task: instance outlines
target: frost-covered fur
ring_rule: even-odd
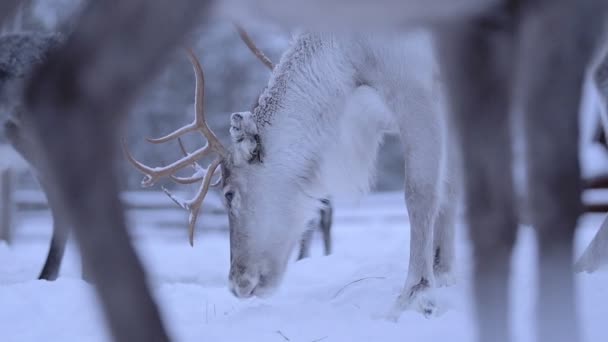
[[[436,308],[430,291],[436,284],[436,276],[443,280],[449,279],[453,254],[453,218],[456,193],[454,183],[456,173],[448,154],[448,137],[436,80],[437,71],[430,36],[423,32],[414,32],[406,35],[348,35],[305,33],[298,36],[293,45],[283,56],[252,114],[235,113],[232,118],[233,156],[223,165],[226,200],[229,211],[231,238],[231,262],[230,279],[232,291],[239,297],[264,296],[278,286],[293,248],[306,229],[306,224],[319,208],[318,198],[326,196],[353,196],[367,191],[372,180],[377,150],[384,134],[392,131],[400,134],[403,144],[406,172],[405,191],[411,226],[410,264],[405,287],[399,301],[399,308],[412,307],[430,315]]]
[[[56,33],[31,33],[18,33],[8,34],[0,36],[0,103],[8,107],[14,105],[16,100],[20,98],[19,94],[22,81],[27,76],[33,65],[41,63],[47,56],[50,49],[55,47],[62,43],[65,39],[63,35]]]

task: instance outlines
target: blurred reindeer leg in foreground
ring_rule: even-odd
[[[129,106],[144,84],[158,72],[169,55],[200,19],[211,1],[181,0],[168,2],[162,1],[130,0],[117,2],[90,1],[76,22],[75,31],[62,48],[52,53],[44,64],[35,71],[25,91],[26,113],[24,126],[31,127],[36,156],[41,162],[43,171],[48,174],[50,196],[58,199],[60,212],[65,215],[74,231],[84,263],[91,271],[111,331],[117,341],[168,341],[157,309],[150,295],[142,267],[130,243],[118,194],[117,142],[121,123]]]
[[[515,35],[513,16],[506,5],[471,21],[457,23],[439,30],[439,54],[447,82],[451,113],[461,150],[464,186],[467,206],[466,215],[469,227],[469,236],[473,244],[474,269],[473,274],[476,315],[478,325],[479,341],[509,341],[509,314],[508,285],[511,252],[515,241],[517,220],[513,203],[513,182],[510,171],[511,163],[511,144],[509,127],[510,87],[512,82]]]
[[[580,272],[593,272],[602,266],[608,264],[608,216],[606,216],[594,238],[575,265],[575,271]],[[608,127],[608,37],[604,37],[602,54],[599,62],[592,71],[592,79],[597,92],[600,97],[600,107],[601,122],[598,126],[599,136],[602,136],[599,140],[605,143],[606,127]]]
[[[582,184],[579,165],[578,124],[581,98],[586,71],[601,31],[601,2],[593,0],[563,1],[524,4],[521,9],[519,70],[515,89],[522,92],[515,98],[521,101],[524,117],[527,175],[531,219],[538,236],[539,280],[537,309],[538,341],[577,341],[578,337],[572,261],[574,233],[579,217],[583,212],[581,197]],[[560,38],[546,39],[551,36]]]
[[[540,341],[578,341],[571,258],[574,227],[582,210],[580,199],[581,183],[578,162],[578,142],[577,119],[584,76],[599,30],[601,2],[592,0],[575,2],[565,1],[539,2],[506,2],[503,10],[442,33],[442,58],[448,80],[455,121],[461,141],[470,232],[474,247],[476,305],[480,331],[479,341],[508,341],[508,279],[510,259],[516,226],[510,155],[510,96],[523,105],[530,203],[532,222],[538,233],[539,249],[539,302],[538,336]],[[519,66],[517,82],[513,88],[518,94],[510,94],[512,64]],[[547,39],[552,36],[560,39]]]

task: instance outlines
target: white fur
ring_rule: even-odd
[[[235,148],[233,152],[234,162],[236,164],[243,164],[249,162],[258,157],[259,152],[259,147],[256,138],[258,135],[257,127],[250,112],[241,112],[232,114],[230,132],[233,144]]]
[[[321,191],[326,191],[336,197],[346,197],[366,193],[369,189],[374,180],[374,173],[377,151],[386,130],[395,125],[391,114],[376,91],[368,86],[361,86],[350,95],[345,105],[344,114],[340,119],[336,133],[336,141],[325,151],[320,168],[321,177],[320,181]]]
[[[230,208],[232,260],[230,278],[233,291],[240,297],[266,294],[279,284],[292,250],[306,228],[306,224],[319,208],[319,197],[360,194],[368,190],[372,179],[377,150],[384,134],[390,131],[400,133],[406,162],[406,200],[411,223],[410,263],[407,280],[399,302],[399,310],[410,306],[431,315],[437,309],[430,291],[435,284],[435,273],[443,279],[450,273],[453,253],[453,222],[456,192],[454,158],[449,152],[450,142],[447,132],[431,39],[426,32],[419,31],[404,35],[365,35],[301,34],[283,56],[251,117],[259,134],[263,155],[260,163],[243,163],[242,153],[251,150],[251,142],[236,143],[224,190],[235,194]],[[434,255],[440,248],[442,261],[434,265]]]

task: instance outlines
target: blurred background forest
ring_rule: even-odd
[[[229,117],[232,112],[250,110],[267,83],[270,73],[254,56],[240,39],[232,22],[218,21],[198,28],[192,36],[192,48],[199,57],[205,71],[206,83],[205,109],[210,125],[222,141],[228,142]],[[163,165],[171,162],[182,155],[176,142],[162,145],[149,145],[143,138],[161,136],[191,121],[193,117],[194,79],[191,66],[183,51],[177,51],[164,71],[147,88],[133,108],[124,134],[133,153],[138,159],[150,165]],[[53,32],[64,29],[67,18],[78,9],[81,0],[31,0],[23,4],[13,21],[1,28],[1,34],[26,31]],[[403,160],[399,141],[394,137],[387,137],[380,153],[378,171],[374,189],[380,191],[401,189],[403,182]],[[257,25],[245,27],[257,45],[277,64],[281,55],[289,46],[293,33],[281,28]],[[125,187],[129,190],[139,190],[142,176],[125,164]],[[19,177],[18,187],[24,189],[34,189],[38,187],[30,174],[24,174]],[[202,138],[193,134],[185,139],[186,146],[191,151],[203,144]],[[4,120],[9,113],[0,113],[0,120]],[[0,133],[0,144],[6,140]]]

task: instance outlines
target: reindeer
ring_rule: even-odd
[[[44,60],[51,49],[58,47],[65,39],[63,34],[53,33],[49,34],[27,33],[5,34],[0,39],[0,73],[6,76],[1,79],[3,94],[2,101],[12,115],[4,124],[4,133],[13,147],[29,164],[35,176],[46,195],[45,174],[41,170],[40,162],[35,157],[27,136],[27,130],[22,127],[21,118],[23,109],[18,99],[17,89],[30,70]],[[66,219],[59,215],[57,204],[52,199],[48,198],[53,223],[52,228],[52,235],[46,259],[38,278],[51,281],[57,279],[68,239],[69,231]],[[310,221],[310,230],[304,234],[298,259],[306,258],[309,254],[312,233],[316,229],[320,229],[323,234],[326,255],[331,254],[331,239],[330,235],[332,208],[328,200],[322,199],[324,205],[319,213],[319,218]],[[251,38],[239,27],[240,36],[247,44],[251,44]],[[82,272],[83,278],[89,280],[88,270],[83,265]]]
[[[427,25],[435,32],[442,75],[446,82],[450,124],[454,131],[462,160],[466,216],[475,265],[473,271],[476,315],[479,341],[509,341],[509,266],[518,223],[512,175],[512,152],[513,136],[524,140],[527,177],[525,202],[538,238],[538,341],[579,341],[575,304],[572,257],[574,228],[582,212],[580,171],[578,161],[578,112],[585,72],[599,41],[608,6],[604,0],[567,1],[507,0],[435,1],[332,1],[314,0],[298,3],[289,0],[278,2],[259,0],[248,3],[256,8],[258,14],[287,22],[356,29],[367,24],[400,27],[418,24]],[[524,114],[519,121],[514,120],[517,114]]]
[[[292,23],[302,19],[312,25],[323,24],[358,30],[365,24],[394,28],[409,24],[427,25],[438,31],[441,68],[445,75],[452,123],[463,160],[466,206],[475,259],[474,279],[479,341],[508,341],[508,269],[516,225],[511,169],[511,109],[516,106],[525,112],[525,128],[532,221],[539,234],[540,289],[539,336],[542,341],[578,341],[571,263],[573,229],[581,210],[577,146],[576,117],[584,71],[593,49],[605,3],[600,0],[555,1],[475,0],[451,1],[383,0],[367,1],[321,0],[300,1],[233,0],[231,10],[238,11],[253,5],[258,15],[267,13]],[[209,13],[211,1],[177,0],[170,3],[138,0],[126,0],[119,3],[90,2],[77,22],[75,33],[65,46],[35,72],[26,89],[26,104],[31,111],[35,145],[53,182],[51,190],[58,198],[74,229],[85,261],[90,262],[104,309],[115,337],[122,341],[168,340],[146,286],[140,265],[127,240],[124,220],[118,200],[115,174],[100,178],[101,171],[114,170],[112,139],[117,137],[117,122],[137,92],[162,64],[163,60],[200,18],[199,13]],[[92,177],[99,181],[90,186],[88,194],[76,202],[70,195]],[[103,78],[91,77],[92,70],[104,70]],[[100,137],[98,142],[81,139],[94,133]],[[216,170],[221,162],[211,164],[210,171]],[[159,29],[158,21],[170,24]],[[114,253],[107,253],[109,240]],[[236,235],[235,241],[249,237]],[[10,5],[18,0],[5,0]]]
[[[240,298],[270,295],[280,283],[292,250],[306,229],[306,224],[319,208],[319,198],[325,195],[354,194],[368,189],[377,149],[384,134],[392,130],[400,133],[404,148],[406,175],[405,195],[411,223],[410,265],[407,280],[398,301],[399,310],[412,308],[428,315],[436,313],[437,305],[431,291],[437,284],[444,285],[450,278],[453,255],[453,229],[456,197],[455,168],[437,87],[430,39],[420,31],[404,37],[397,35],[377,36],[304,33],[298,37],[274,69],[270,80],[253,111],[234,113],[231,117],[231,146],[224,147],[205,123],[203,103],[203,70],[195,57],[189,53],[197,78],[194,122],[158,139],[147,139],[154,143],[163,143],[194,131],[202,133],[209,143],[167,167],[155,168],[143,165],[127,152],[128,159],[145,177],[141,184],[149,187],[165,176],[182,183],[203,181],[199,191],[192,200],[183,200],[167,193],[180,206],[190,211],[190,240],[202,201],[211,184],[221,185],[229,218],[231,255],[230,286],[233,293]],[[200,170],[191,178],[176,177],[174,173],[212,153],[217,155],[208,168],[196,167]],[[402,57],[421,68],[401,67]],[[406,94],[396,93],[394,89],[404,89]],[[217,180],[212,182],[217,170]]]
[[[35,177],[40,184],[47,197],[53,221],[51,241],[46,259],[38,278],[46,280],[55,280],[58,276],[69,233],[68,225],[65,219],[59,214],[58,205],[53,199],[49,197],[47,181],[41,167],[40,162],[35,156],[31,142],[31,138],[26,134],[27,130],[23,128],[21,120],[23,108],[18,90],[31,69],[42,62],[52,49],[56,48],[66,39],[62,34],[54,33],[49,34],[31,33],[4,34],[0,39],[0,74],[4,75],[0,80],[2,94],[0,101],[8,110],[11,116],[4,124],[4,133],[13,147],[28,163]],[[83,276],[87,279],[87,272],[83,265]]]
[[[527,142],[528,202],[540,243],[540,326],[538,330],[541,340],[573,341],[578,340],[576,322],[571,308],[574,304],[571,256],[573,232],[582,209],[580,201],[580,172],[577,162],[576,116],[583,76],[596,42],[603,5],[591,0],[577,3],[554,1],[480,1],[462,17],[438,10],[430,20],[427,16],[431,11],[410,12],[398,18],[418,15],[421,22],[437,20],[432,26],[437,37],[440,64],[445,77],[453,123],[447,121],[460,141],[467,202],[467,216],[474,248],[475,268],[474,279],[481,341],[505,341],[510,340],[507,315],[508,269],[518,221],[513,191],[510,131],[514,108],[525,111],[523,130]],[[330,34],[325,45],[310,37],[284,56],[285,65],[277,69],[253,113],[235,113],[232,118],[233,147],[228,149],[210,144],[206,152],[216,151],[219,157],[209,166],[210,173],[221,167],[225,194],[231,222],[231,287],[238,297],[265,296],[277,285],[286,266],[284,260],[295,243],[291,233],[271,226],[290,226],[284,222],[301,222],[314,205],[310,200],[328,178],[325,160],[313,148],[328,141],[307,138],[307,129],[321,136],[331,129],[340,143],[339,125],[319,113],[336,112],[347,117],[351,111],[324,99],[328,93],[337,98],[360,86],[367,104],[373,96],[389,111],[396,111],[379,86],[364,89],[373,78],[357,78],[352,86],[322,83],[328,73],[338,84],[359,70],[357,44],[343,37],[333,40]],[[400,298],[408,307],[417,302],[424,313],[432,312],[433,302],[423,294],[433,285],[427,282],[428,266],[423,263],[425,271],[418,272],[410,266],[407,284]],[[311,13],[301,8],[314,9],[323,5],[314,0],[299,6],[288,1],[278,6],[266,6],[265,11],[297,20]],[[409,207],[413,236],[438,213],[420,193],[432,193],[429,189],[412,192],[418,196],[416,204],[425,207],[426,222]],[[309,73],[311,93],[302,92],[300,100],[286,97],[306,86],[291,87],[285,82]],[[338,0],[323,13],[314,19],[326,24],[343,14],[335,11],[348,3]],[[307,113],[309,119],[281,119],[285,111],[293,115],[293,107]],[[400,88],[403,101],[411,89],[389,78],[393,91]],[[270,193],[274,186],[267,178],[275,179],[282,191],[260,200],[260,193]],[[554,70],[563,68],[565,72],[560,82],[548,82]],[[413,238],[412,255],[429,244]],[[557,26],[560,33],[560,42],[545,39]],[[353,117],[369,119],[365,114],[381,110],[359,110]],[[351,48],[348,58],[339,58],[345,45]],[[416,184],[437,184],[439,177],[430,177],[432,181],[412,182]],[[415,163],[428,162],[427,153],[415,158]],[[288,147],[293,154],[279,162],[276,155],[287,155]],[[265,171],[267,176],[250,174],[256,169]],[[183,201],[184,208],[192,209],[193,201]],[[399,2],[386,2],[394,11]],[[310,62],[298,71],[301,60]],[[387,11],[374,2],[374,10]],[[366,160],[356,162],[362,170]],[[275,212],[272,223],[265,218]],[[427,251],[425,255],[416,260],[429,260]],[[449,153],[429,153],[446,157]]]

